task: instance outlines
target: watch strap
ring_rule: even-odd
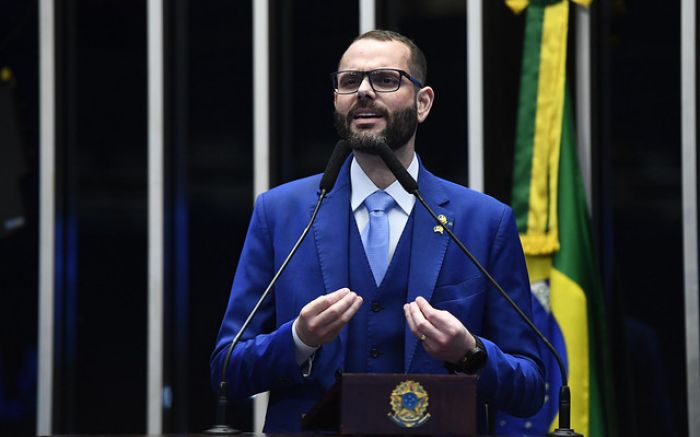
[[[456,363],[444,362],[445,368],[451,373],[476,374],[483,368],[487,360],[487,355],[485,346],[479,337],[474,335],[474,337],[476,343],[475,347],[471,349]]]

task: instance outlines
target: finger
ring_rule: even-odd
[[[420,296],[415,301],[424,317],[437,329],[442,332],[443,332],[449,329],[454,325],[456,320],[449,312],[436,309],[430,305],[428,301]]]
[[[416,303],[408,303],[404,305],[404,311],[406,320],[410,330],[414,336],[419,338],[422,334],[418,329],[413,313],[416,309],[414,307]]]
[[[413,332],[415,328],[411,314],[410,308],[410,304],[409,303],[405,303],[403,307],[405,317],[411,331]]]
[[[404,310],[408,326],[414,336],[420,340],[422,345],[426,351],[430,354],[435,354],[439,345],[433,338],[419,332],[413,319],[412,312],[410,308],[410,304],[404,304]],[[416,305],[414,301],[413,305]]]
[[[437,341],[430,337],[426,336],[424,340],[421,340],[421,344],[426,351],[430,354],[436,354],[439,350],[440,345],[439,345]]]
[[[406,303],[408,304],[404,304],[404,308],[405,318],[407,322],[409,328],[413,335],[417,337],[421,335],[417,332],[417,329],[411,313],[410,306],[410,304]]]
[[[409,310],[414,323],[416,328],[416,333],[419,337],[424,335],[433,339],[437,340],[442,338],[442,334],[424,315],[416,302],[411,302],[409,305]]]
[[[315,316],[310,321],[310,326],[314,326],[320,329],[328,325],[330,325],[343,315],[355,302],[359,296],[353,292],[349,292],[342,298]]]
[[[352,318],[357,312],[361,306],[363,302],[362,297],[356,295],[356,298],[347,310],[332,321],[322,329],[323,335],[325,338],[330,336],[335,337],[340,331]]]
[[[342,288],[340,289],[328,294],[320,296],[307,304],[302,308],[301,315],[305,318],[312,318],[325,310],[349,294],[350,290],[347,288]]]
[[[337,290],[333,292],[329,293],[324,296],[326,303],[330,306],[336,303],[346,297],[346,296],[352,292],[349,288],[345,287]]]
[[[439,310],[437,310],[433,308],[430,304],[424,297],[420,296],[418,296],[415,301],[417,305],[425,317],[428,318],[434,315],[434,313]]]

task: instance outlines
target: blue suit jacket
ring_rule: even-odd
[[[299,430],[300,416],[309,410],[333,383],[337,372],[342,372],[346,354],[367,352],[346,350],[347,328],[332,342],[322,346],[316,353],[311,374],[305,378],[295,360],[291,326],[303,306],[320,295],[348,286],[348,240],[350,220],[349,158],[342,169],[335,186],[325,199],[312,230],[233,352],[227,375],[230,396],[239,398],[266,391],[271,391],[265,428],[266,432]],[[488,363],[480,373],[477,388],[480,401],[513,415],[531,415],[539,409],[544,399],[544,383],[536,338],[515,312],[449,238],[447,234],[434,231],[435,222],[420,204],[413,211],[415,221],[412,239],[407,302],[423,295],[434,307],[451,312],[474,334],[482,338],[488,353]],[[320,174],[279,186],[258,197],[235,276],[229,302],[210,363],[212,384],[217,387],[227,347],[308,222],[317,198]],[[418,181],[423,196],[436,213],[445,215],[452,230],[527,314],[531,314],[531,296],[525,263],[511,209],[490,197],[436,177],[421,165]],[[406,325],[404,343],[404,372],[409,373],[447,373],[442,362],[429,356]]]

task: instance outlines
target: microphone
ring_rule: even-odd
[[[570,428],[570,414],[571,400],[566,371],[562,360],[558,353],[551,343],[522,310],[458,238],[448,226],[442,226],[449,236],[487,279],[491,284],[506,300],[518,314],[535,333],[555,357],[560,370],[562,383],[559,396],[559,427],[553,432],[547,435],[554,437],[583,437]],[[382,144],[376,150],[386,165],[405,190],[414,195],[438,224],[443,225],[438,217],[422,196],[418,188],[418,184],[400,162],[388,145]]]
[[[211,428],[204,431],[205,434],[227,435],[236,434],[243,432],[228,425],[227,414],[228,403],[226,374],[232,352],[261,306],[305,238],[314,222],[323,200],[335,184],[343,163],[350,151],[350,146],[345,140],[341,140],[336,143],[319,185],[319,192],[318,199],[309,221],[300,236],[260,297],[230,344],[221,367],[222,371],[217,396],[216,424]]]
[[[334,148],[330,157],[319,185],[319,190],[322,192],[329,192],[333,187],[336,181],[343,163],[350,152],[350,145],[344,140],[339,140]]]

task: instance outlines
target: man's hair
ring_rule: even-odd
[[[364,33],[356,37],[353,42],[364,39],[372,39],[382,41],[397,41],[407,46],[410,50],[409,67],[409,73],[425,85],[427,75],[427,61],[423,52],[411,39],[397,32],[386,30],[375,29]]]

